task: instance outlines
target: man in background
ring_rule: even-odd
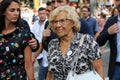
[[[102,32],[100,34],[97,39],[98,44],[101,46],[102,46],[108,41],[109,41],[110,47],[110,52],[109,67],[108,72],[109,80],[120,80],[120,0],[115,0],[115,3],[117,8],[119,12],[118,16],[113,17],[107,20],[107,21]]]
[[[45,80],[48,67],[48,63],[46,53],[47,53],[46,50],[42,49],[42,44],[41,46],[42,42],[42,36],[43,38],[42,33],[45,27],[45,24],[47,21],[48,20],[47,17],[46,9],[42,7],[41,6],[38,10],[38,12],[39,20],[36,20],[33,25],[32,30],[33,33],[38,40],[39,42],[40,47],[39,48],[35,53],[34,51],[33,58],[33,63],[36,59],[36,57],[39,64],[39,70],[38,77],[39,75],[38,80]]]
[[[96,19],[92,17],[91,18],[90,8],[87,6],[83,6],[81,9],[83,16],[83,18],[80,18],[86,21],[89,26],[90,32],[91,32],[91,36],[95,37],[93,38],[96,39],[96,35],[98,31],[98,24]]]

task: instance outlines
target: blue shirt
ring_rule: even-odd
[[[94,36],[97,31],[98,33],[98,24],[96,20],[97,19],[95,19],[91,17],[89,17],[86,21],[89,27],[91,34],[91,36],[95,37]],[[83,17],[82,19],[84,19]]]
[[[81,23],[80,33],[86,34],[90,34],[91,36],[92,33],[87,23],[84,19],[81,19],[79,20]]]

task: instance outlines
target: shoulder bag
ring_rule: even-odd
[[[69,73],[68,72],[67,79],[65,80],[103,80],[100,75],[96,72],[94,68],[93,69],[92,71],[86,72],[82,74],[77,74],[75,73],[75,69],[72,69],[76,66],[73,66],[73,67]],[[85,35],[82,35],[82,37],[79,43],[79,45],[80,47],[83,43]],[[79,58],[75,58],[77,62],[77,60]],[[75,53],[77,50],[76,48]]]

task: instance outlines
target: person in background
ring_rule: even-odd
[[[50,1],[47,1],[46,6],[47,4],[46,9],[47,15],[49,18],[50,13],[52,10],[52,6]]]
[[[32,30],[31,30],[35,36],[39,41],[39,45],[40,45],[39,49],[35,52],[34,51],[33,58],[33,63],[37,58],[37,60],[39,64],[39,70],[38,77],[39,75],[38,80],[45,80],[47,72],[48,67],[47,54],[46,50],[42,49],[42,33],[45,27],[45,23],[48,21],[47,16],[46,9],[44,7],[40,7],[38,10],[38,12],[39,20],[35,21],[33,25]]]
[[[36,20],[40,19],[38,17],[37,10],[35,8],[33,11],[32,21],[32,25]]]
[[[18,1],[19,0],[3,0],[0,4],[0,80],[28,80],[34,80],[34,68],[32,62],[32,51],[29,45],[29,41],[31,38],[30,34],[25,31],[23,27],[24,27],[24,25],[21,20],[20,15],[20,5]]]
[[[102,63],[101,54],[100,49],[98,45],[91,36],[86,34],[83,34],[79,33],[80,29],[79,17],[75,10],[71,7],[66,5],[65,6],[61,6],[52,11],[52,12],[50,15],[49,20],[51,27],[52,30],[57,34],[58,38],[54,39],[51,40],[48,47],[48,58],[49,64],[47,78],[46,80],[66,80],[68,73],[72,68],[73,67],[72,63],[75,64],[74,62],[77,62],[76,65],[77,63],[76,67],[74,64],[76,71],[74,71],[78,74],[83,74],[92,70],[92,67],[94,67],[96,71],[100,74],[100,75],[104,80],[104,75]],[[85,36],[82,46],[79,46],[79,43],[83,35]],[[78,58],[77,61],[74,59],[77,58]],[[75,52],[73,51],[78,50]]]
[[[110,54],[109,58],[110,56],[109,63],[108,74],[109,80],[120,80],[120,75],[119,77],[120,73],[120,0],[115,0],[116,8],[117,8],[119,13],[118,16],[115,16],[107,20],[106,24],[105,25],[103,30],[97,38],[97,43],[98,41],[99,46],[103,46],[107,41],[109,41],[110,47]]]
[[[99,32],[101,32],[103,29],[106,22],[106,15],[103,13],[101,13],[100,16],[101,17],[97,19]]]
[[[102,32],[103,29],[106,22],[106,15],[103,13],[101,13],[100,16],[101,17],[97,19],[98,24],[98,28],[99,30],[97,34],[95,35],[98,36],[99,36],[100,32]],[[104,51],[104,47],[106,46],[102,46],[101,48],[102,54]]]
[[[114,8],[113,9],[111,13],[111,17],[117,16],[119,13],[117,8],[116,7]]]
[[[96,41],[96,35],[98,31],[98,24],[96,19],[92,17],[91,18],[90,8],[87,6],[83,6],[81,9],[83,16],[83,18],[80,18],[86,21],[89,26],[89,28],[91,32],[91,36],[93,36]]]

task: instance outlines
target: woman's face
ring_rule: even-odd
[[[74,23],[72,20],[67,19],[67,13],[66,13],[62,11],[55,17],[54,21],[53,19],[52,27],[53,31],[59,36],[57,37],[63,37],[68,35],[72,33],[73,33],[73,28],[72,30]]]
[[[18,19],[20,12],[20,8],[18,3],[14,2],[12,2],[8,7],[5,12],[4,14],[5,18],[5,21],[12,22],[16,22]]]

